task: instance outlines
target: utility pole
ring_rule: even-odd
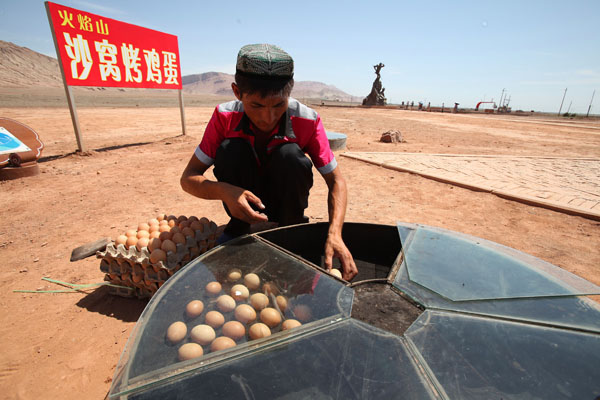
[[[502,92],[499,103],[500,107],[502,107],[502,99],[504,94],[505,88],[504,89],[503,87]]]
[[[586,118],[590,117],[589,116],[589,115],[591,108],[593,99],[595,94],[595,90],[594,89],[592,96],[589,107],[588,108],[587,115],[586,113]]]
[[[571,99],[567,112],[566,113],[568,114],[570,110],[572,104],[572,100]]]
[[[562,107],[564,100],[568,88],[565,88],[565,90],[562,101],[561,100],[561,104],[557,115],[560,116],[561,111],[562,109]]]

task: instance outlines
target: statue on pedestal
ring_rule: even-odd
[[[382,62],[378,64],[373,66],[377,77],[373,83],[371,92],[365,99],[364,97],[362,104],[365,105],[386,105],[387,101],[384,94],[385,90],[382,86],[380,73],[381,69],[385,66]]]

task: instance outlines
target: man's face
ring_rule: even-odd
[[[258,94],[242,94],[237,90],[233,89],[236,96],[243,104],[245,113],[251,121],[262,133],[267,134],[271,133],[277,126],[282,116],[286,112],[288,105],[289,97],[275,96],[262,97]]]

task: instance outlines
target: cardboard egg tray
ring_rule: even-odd
[[[114,241],[106,246],[105,250],[96,252],[96,257],[100,259],[100,270],[105,273],[104,280],[120,287],[109,286],[110,294],[126,297],[150,298],[167,279],[189,262],[210,249],[216,246],[217,226],[213,221],[204,224],[204,231],[196,230],[195,237],[187,236],[185,243],[177,243],[175,252],[171,251],[167,252],[166,261],[159,261],[153,264],[150,260],[150,251],[145,247],[139,250],[134,245],[127,248],[122,244],[115,245]]]

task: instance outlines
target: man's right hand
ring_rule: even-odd
[[[250,191],[227,183],[220,183],[222,186],[222,190],[223,200],[232,216],[238,219],[242,220],[251,224],[255,223],[268,221],[268,217],[264,214],[256,211],[253,209],[251,204],[253,204],[260,209],[264,211],[265,207],[260,199]]]

